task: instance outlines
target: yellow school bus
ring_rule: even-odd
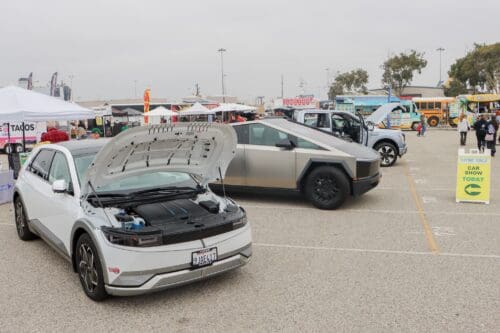
[[[455,98],[449,97],[414,97],[413,100],[417,107],[419,112],[425,115],[427,122],[430,127],[436,127],[440,122],[444,121],[448,122],[449,114],[449,107],[455,100]]]

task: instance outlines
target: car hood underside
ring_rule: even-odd
[[[96,190],[105,185],[132,176],[161,171],[186,172],[196,176],[203,185],[224,176],[227,168],[235,154],[237,141],[236,134],[233,128],[227,125],[212,123],[177,123],[152,126],[142,126],[129,129],[121,133],[108,142],[95,157],[86,173],[86,179],[83,183],[82,194],[91,192],[89,181]]]

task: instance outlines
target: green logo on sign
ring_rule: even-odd
[[[470,184],[466,186],[465,186],[464,190],[466,194],[473,196],[476,196],[480,194],[482,192],[478,191],[481,189],[481,186],[477,184]]]

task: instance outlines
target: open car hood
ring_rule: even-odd
[[[391,112],[399,107],[401,107],[399,103],[388,103],[381,106],[375,111],[366,118],[365,117],[365,122],[370,122],[376,125],[380,123],[385,120],[390,113]]]
[[[153,172],[166,171],[186,172],[192,174],[204,185],[213,180],[218,180],[221,172],[223,178],[236,150],[237,138],[234,129],[228,125],[212,123],[178,123],[159,125],[134,127],[123,132],[112,139],[99,151],[88,169],[85,182],[82,187],[82,195],[91,192],[89,181],[97,191],[101,186],[129,177]]]

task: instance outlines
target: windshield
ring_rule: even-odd
[[[195,188],[198,184],[190,174],[181,172],[151,172],[151,173],[135,176],[131,176],[125,179],[119,180],[107,185],[96,188],[96,192],[125,192],[133,190],[153,188],[174,187],[190,187]],[[84,179],[86,171],[92,162],[96,154],[74,156],[75,165],[78,176],[79,184]]]

